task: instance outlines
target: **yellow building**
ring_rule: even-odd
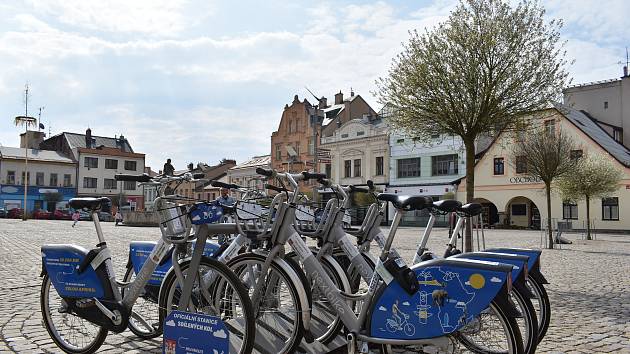
[[[546,218],[547,212],[544,184],[527,174],[527,166],[517,162],[512,153],[515,134],[502,133],[477,161],[475,167],[475,201],[484,205],[484,220],[491,225],[507,225],[532,228],[539,228],[542,220]],[[562,130],[563,134],[570,136],[576,144],[576,149],[571,152],[574,156],[600,155],[610,158],[623,175],[616,193],[605,199],[592,199],[590,207],[592,221],[596,230],[630,230],[630,150],[618,142],[584,113],[564,105],[557,104],[552,108],[539,112],[540,122],[548,132]],[[559,191],[552,189],[552,206],[551,217],[557,222],[567,222],[574,229],[584,229],[586,225],[586,209],[585,202],[581,201],[576,204],[564,203]],[[457,198],[462,201],[466,199],[466,180],[464,176],[457,189]]]

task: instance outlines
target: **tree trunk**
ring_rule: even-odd
[[[474,196],[474,184],[475,180],[474,176],[475,156],[475,152],[474,139],[465,138],[464,143],[466,150],[466,203],[470,203],[473,202]],[[465,232],[463,243],[464,248],[464,252],[471,252],[473,244],[472,239],[472,227],[471,223],[466,223],[466,227]]]
[[[554,247],[553,236],[552,224],[551,215],[551,204],[550,187],[550,183],[546,183],[546,190],[547,212],[547,217],[548,239],[548,249],[553,249]]]
[[[587,235],[586,239],[588,240],[592,240],[591,236],[590,217],[590,197],[587,195],[585,199],[586,200],[587,222]]]

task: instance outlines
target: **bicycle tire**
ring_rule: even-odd
[[[526,283],[530,289],[536,295],[536,299],[540,302],[538,303],[539,309],[537,312],[538,322],[538,339],[539,343],[542,341],[546,334],[550,324],[551,314],[551,307],[549,298],[545,288],[543,285],[535,281],[532,277],[528,276]]]
[[[290,276],[275,262],[271,262],[271,274],[275,274],[284,280],[295,308],[294,329],[290,331],[289,337],[284,340],[284,345],[277,349],[264,348],[265,350],[276,354],[295,353],[304,336],[304,325],[301,312],[309,309],[303,309],[300,301],[297,287],[292,282]],[[235,257],[228,262],[228,267],[233,270],[237,278],[242,281],[241,277],[243,274],[243,267],[247,266],[246,262],[264,264],[267,256],[254,253],[244,253]],[[265,330],[271,336],[279,336],[280,333],[273,334],[272,332],[278,329],[272,327],[264,320],[266,311],[262,311],[263,315],[260,310],[256,316],[256,322],[259,331]],[[257,337],[261,336],[267,343],[270,338],[257,332]],[[264,307],[266,299],[263,298],[260,305]],[[248,293],[253,290],[250,283],[246,285],[249,286]],[[283,318],[287,316],[277,315]],[[278,342],[278,346],[282,345]],[[261,345],[257,343],[256,346]]]
[[[241,311],[243,312],[243,318],[246,323],[242,326],[243,330],[242,336],[236,335],[230,333],[229,338],[237,337],[242,339],[242,343],[238,344],[239,348],[238,353],[242,354],[251,353],[254,347],[255,335],[255,325],[253,308],[247,292],[244,286],[228,266],[214,259],[206,257],[201,257],[199,269],[201,270],[217,272],[222,278],[222,281],[227,281],[240,300]],[[175,272],[170,272],[163,281],[159,296],[160,312],[160,322],[164,321],[170,311],[175,305],[175,294],[179,286]],[[216,278],[212,285],[208,285],[209,290],[214,302],[221,298],[216,294],[220,291],[223,292],[225,284],[219,282]],[[190,260],[185,260],[180,262],[181,271],[185,274],[190,266]],[[226,324],[228,331],[235,330],[236,327]],[[222,300],[220,308],[224,309]],[[203,302],[200,297],[197,303]],[[192,294],[190,302],[193,302]],[[215,312],[210,314],[216,316]],[[196,273],[199,275],[200,271]]]
[[[512,294],[514,298],[514,302],[517,308],[521,313],[523,317],[522,318],[524,323],[520,324],[520,319],[516,321],[519,325],[519,329],[524,341],[524,352],[527,354],[532,354],[536,352],[536,349],[539,342],[538,337],[539,332],[538,327],[538,321],[535,309],[530,299],[524,295],[523,290],[521,290],[520,286],[515,286],[512,290]]]
[[[152,326],[150,331],[144,330],[137,325],[134,318],[130,317],[128,325],[129,330],[137,336],[143,339],[150,339],[155,338],[161,335],[163,330],[159,315],[159,305],[156,301],[147,297],[140,296],[134,304],[132,310],[137,314],[143,316],[133,309],[137,309],[139,301],[145,301],[151,307],[146,311],[142,312],[148,314],[153,313],[153,315],[150,319],[144,318],[144,322],[150,323],[154,321],[157,323],[157,326]],[[128,267],[124,276],[123,281],[124,283],[131,282],[135,272],[133,267]],[[125,293],[124,287],[121,291],[123,298],[124,298]]]
[[[92,323],[75,315],[75,318],[88,322],[89,326],[98,327],[98,332],[94,334],[94,338],[83,347],[79,347],[68,342],[64,336],[60,334],[58,327],[54,322],[49,301],[52,291],[61,300],[51,283],[49,276],[46,273],[43,278],[40,293],[40,303],[44,324],[48,333],[57,346],[66,353],[75,354],[90,354],[96,352],[101,346],[105,340],[108,334],[108,330]],[[68,315],[74,316],[74,315],[57,311],[56,313],[63,317],[65,323],[65,316]],[[86,338],[86,332],[80,333],[82,338]],[[83,330],[87,329],[86,325],[81,325]],[[70,324],[74,324],[76,321],[69,321]]]

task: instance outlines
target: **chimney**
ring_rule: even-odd
[[[628,68],[629,67],[625,66],[623,68],[623,77],[628,77]]]
[[[44,141],[45,134],[44,132],[34,131],[28,131],[20,134],[20,148],[36,149],[40,149],[39,144]],[[26,138],[28,138],[28,147],[27,145]]]
[[[86,147],[88,148],[92,148],[92,139],[91,130],[89,127],[86,131],[85,138]]]
[[[343,102],[343,95],[341,91],[339,93],[335,94],[335,105],[344,103]]]
[[[350,96],[353,97],[354,97],[354,91],[352,89],[351,87],[351,89]]]
[[[327,106],[327,98],[323,96],[319,99],[319,108],[321,109],[325,109]]]

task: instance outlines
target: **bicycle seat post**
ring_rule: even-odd
[[[97,235],[99,242],[98,246],[102,249],[105,245],[105,241],[98,214],[97,210],[93,209],[91,211],[91,215],[96,229]]]

